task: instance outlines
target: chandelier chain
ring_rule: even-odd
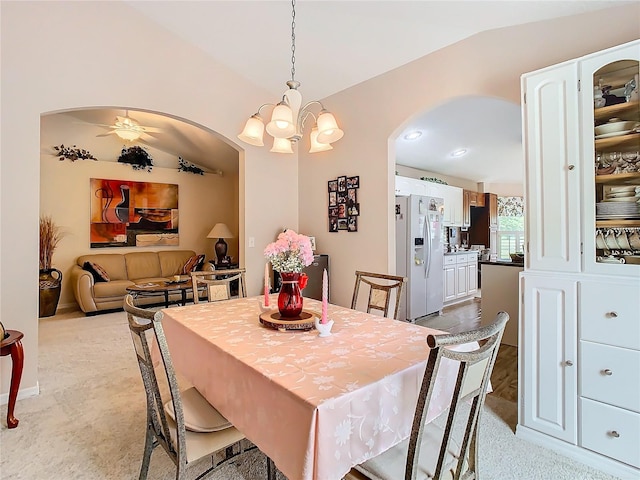
[[[294,81],[295,79],[295,21],[295,0],[292,0],[292,12],[291,35],[291,42],[292,40],[291,50],[292,54],[291,59],[292,64],[291,71],[291,80]]]

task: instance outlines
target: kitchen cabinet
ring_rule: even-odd
[[[490,193],[480,194],[484,199],[484,207],[479,207],[471,208],[471,225],[469,231],[469,240],[471,245],[483,245],[490,250],[490,259],[494,262],[497,258],[497,226],[498,219],[497,204],[497,195]]]
[[[640,120],[640,105],[628,90],[628,99],[620,95],[621,87],[640,75],[640,40],[522,75],[523,133],[525,148],[525,192],[527,268],[521,275],[519,374],[520,403],[517,436],[562,452],[594,467],[621,478],[640,478],[640,452],[637,447],[640,430],[640,379],[635,368],[627,368],[640,362],[640,312],[638,308],[638,293],[640,289],[640,244],[631,245],[632,240],[640,241],[640,212],[631,206],[618,215],[616,204],[628,202],[624,199],[639,183],[638,165],[624,161],[603,165],[603,159],[635,158],[640,150],[640,135],[632,130],[596,137],[594,127],[620,119],[634,123]],[[600,85],[611,85],[615,103],[602,106],[593,89]]]
[[[472,297],[477,293],[477,265],[478,259],[477,252],[456,252],[445,254],[443,264],[443,300],[444,304],[450,304],[459,302]]]
[[[404,196],[414,194],[442,198],[444,201],[444,213],[442,221],[444,226],[462,226],[463,222],[463,190],[458,187],[406,177],[396,175],[395,180],[395,194]]]

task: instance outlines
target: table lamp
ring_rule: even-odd
[[[233,235],[227,225],[223,223],[217,223],[212,229],[207,236],[207,238],[219,238],[215,245],[215,251],[217,259],[217,264],[222,264],[226,257],[227,251],[227,244],[223,238],[233,238]]]

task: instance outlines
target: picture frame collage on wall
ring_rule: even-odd
[[[328,181],[328,224],[329,232],[335,233],[341,231],[354,232],[358,232],[358,218],[360,215],[360,206],[357,193],[360,185],[359,176],[340,176],[335,179]]]

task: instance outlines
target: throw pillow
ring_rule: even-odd
[[[93,262],[87,261],[83,264],[83,269],[92,273],[95,282],[107,282],[111,280],[107,272],[99,265]]]
[[[198,267],[204,262],[205,256],[203,253],[202,255],[195,255],[189,258],[184,265],[181,272],[183,274],[189,274],[193,271],[197,271]]]

